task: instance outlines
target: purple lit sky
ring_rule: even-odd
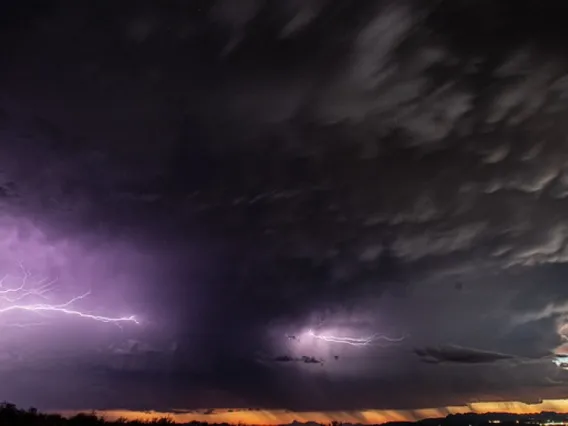
[[[402,1],[259,0],[133,1],[9,0],[0,3],[0,276],[28,271],[36,279],[56,280],[51,287],[18,301],[2,299],[2,291],[17,285],[17,278],[6,280],[0,288],[0,399],[48,410],[101,409],[150,410],[237,408],[339,410],[424,408],[497,400],[532,402],[545,398],[566,398],[568,370],[554,363],[556,353],[568,352],[568,268],[568,149],[565,142],[568,87],[566,51],[568,8],[551,1]],[[91,291],[69,306],[88,315],[137,318],[117,324],[44,309],[1,311],[15,303],[60,305]],[[345,343],[375,335],[365,346]]]

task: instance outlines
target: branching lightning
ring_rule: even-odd
[[[114,317],[98,315],[81,310],[74,306],[78,302],[85,299],[90,295],[90,291],[71,298],[61,303],[49,303],[55,280],[49,281],[45,279],[40,280],[34,283],[30,283],[33,277],[21,264],[20,267],[23,275],[19,276],[6,275],[0,279],[0,316],[13,312],[27,312],[39,315],[50,313],[61,315],[73,316],[100,322],[117,324],[126,323],[131,323],[140,324],[135,316]],[[8,324],[9,326],[22,327],[24,324]],[[19,283],[16,285],[10,285],[14,280]],[[38,325],[38,323],[30,323],[30,325]]]
[[[312,330],[308,330],[308,335],[314,338],[322,340],[328,342],[345,344],[353,346],[367,346],[379,343],[380,342],[397,343],[403,341],[405,337],[396,338],[392,338],[384,335],[378,334],[374,334],[370,336],[361,338],[340,336],[331,335],[323,334],[317,334]]]

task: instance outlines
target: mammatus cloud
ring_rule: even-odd
[[[14,18],[19,29],[2,28],[11,44],[0,46],[5,62],[0,80],[0,204],[5,215],[0,218],[0,258],[16,266],[19,260],[42,276],[57,276],[69,288],[53,304],[63,304],[91,288],[83,307],[91,314],[148,319],[133,337],[114,327],[82,333],[90,353],[68,360],[67,329],[38,341],[11,334],[10,353],[39,354],[39,345],[53,349],[47,376],[29,373],[14,386],[0,390],[24,405],[112,407],[168,410],[190,400],[202,407],[249,407],[352,410],[380,404],[385,408],[431,407],[499,399],[528,401],[561,397],[565,371],[542,356],[565,349],[567,208],[568,152],[565,147],[568,82],[563,39],[567,11],[564,7],[532,2],[362,2],[294,1],[275,3],[253,0],[238,5],[219,1],[165,7],[152,2],[121,7],[103,2],[93,11],[72,4],[1,13]],[[58,377],[59,393],[49,391],[49,377]],[[509,367],[513,360],[524,357],[536,360]],[[93,385],[79,390],[77,376]],[[435,367],[420,362],[421,357],[441,364]],[[61,368],[74,373],[59,379]]]

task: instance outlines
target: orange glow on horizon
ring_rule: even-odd
[[[333,421],[348,423],[376,424],[394,421],[412,421],[435,417],[444,417],[448,414],[500,412],[506,413],[527,414],[545,411],[551,411],[568,413],[568,399],[556,399],[554,400],[546,400],[537,404],[528,404],[514,401],[504,402],[478,402],[460,406],[451,406],[439,408],[408,410],[375,410],[353,411],[303,412],[292,412],[284,410],[259,410],[255,411],[243,410],[216,410],[210,414],[202,412],[168,412],[116,410],[100,411],[96,413],[111,421],[122,417],[129,420],[150,420],[163,417],[168,417],[178,423],[184,423],[194,421],[213,423],[222,423],[258,425],[272,425],[287,424],[294,421],[301,422],[316,422],[322,424],[328,424]],[[60,413],[66,416],[72,416],[78,412],[65,411]]]

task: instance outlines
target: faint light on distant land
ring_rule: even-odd
[[[557,365],[559,367],[568,370],[568,356],[564,355],[557,355],[552,361],[554,362],[553,363]]]

